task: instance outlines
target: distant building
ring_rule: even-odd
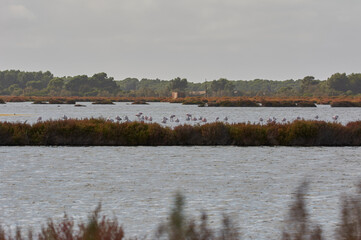
[[[183,92],[172,92],[172,98],[175,99],[180,98],[184,98],[185,97],[185,93]]]
[[[189,96],[205,96],[206,95],[206,91],[191,91],[190,93],[189,91]]]

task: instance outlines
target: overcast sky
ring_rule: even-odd
[[[325,79],[335,72],[361,72],[361,0],[355,0],[117,0],[0,0],[0,70],[15,69],[30,71],[50,71],[57,76],[92,75],[99,72],[104,72],[118,80],[128,77],[171,79],[179,76],[195,82],[209,81],[223,77],[233,80],[249,80],[257,78],[278,80],[298,79],[311,74],[318,79]]]

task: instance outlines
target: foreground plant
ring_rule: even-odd
[[[122,240],[124,237],[124,232],[121,226],[116,219],[111,220],[105,217],[106,216],[100,217],[99,215],[101,208],[100,203],[91,215],[90,215],[87,223],[82,222],[76,226],[73,220],[66,215],[64,217],[62,221],[58,223],[54,223],[54,221],[50,219],[45,226],[42,227],[40,233],[38,234],[36,239],[41,240]],[[7,235],[5,231],[0,225],[0,240],[26,240],[24,239],[33,240],[35,237],[33,232],[30,228],[26,237],[22,234],[21,229],[17,227],[14,235],[12,235],[10,231]]]
[[[156,239],[163,239],[164,237],[169,240],[232,240],[236,240],[240,239],[240,235],[239,230],[233,222],[229,217],[225,215],[223,216],[222,227],[218,231],[211,229],[208,225],[208,218],[206,213],[202,213],[200,220],[199,222],[194,219],[188,219],[184,213],[184,209],[185,201],[183,195],[176,193],[175,198],[174,205],[169,217],[169,221],[165,224],[161,224],[156,234]]]

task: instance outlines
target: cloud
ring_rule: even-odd
[[[82,72],[107,71],[116,77],[131,76],[143,77],[152,76],[161,78],[187,75],[197,79],[218,77],[245,78],[261,77],[279,79],[290,77],[302,77],[310,74],[326,76],[337,71],[357,71],[361,63],[359,43],[361,39],[360,29],[361,16],[358,12],[361,7],[361,1],[357,0],[184,0],[177,1],[161,0],[31,0],[31,6],[28,0],[0,0],[0,29],[2,33],[0,40],[0,60],[7,58],[3,63],[9,63],[12,58],[15,66],[28,66],[37,61],[41,69],[46,68],[66,74],[75,74]],[[47,60],[49,55],[54,57],[51,61]]]
[[[5,15],[6,16],[11,19],[29,20],[33,20],[36,18],[35,14],[31,11],[25,6],[20,4],[15,4],[7,6]]]

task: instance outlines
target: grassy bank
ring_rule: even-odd
[[[108,121],[104,119],[71,119],[67,120],[51,120],[34,124],[2,122],[0,124],[0,145],[36,145],[55,146],[59,145],[78,146],[171,146],[178,145],[183,146],[196,145],[203,146],[211,145],[260,146],[361,146],[361,121],[351,122],[345,126],[339,123],[333,122],[299,120],[286,123],[270,123],[265,125],[250,123],[244,123],[230,124],[218,122],[201,125],[180,125],[173,128],[164,127],[156,123],[130,122],[119,123]]]
[[[20,228],[17,228],[15,232],[7,231],[0,224],[0,240],[31,240],[35,239],[42,240],[116,240],[127,239],[124,231],[121,225],[116,218],[110,219],[104,216],[100,217],[100,204],[89,217],[87,223],[81,222],[76,225],[71,217],[65,215],[62,221],[57,223],[50,219],[46,224],[42,226],[39,233],[34,233],[30,228],[25,236]],[[240,231],[240,227],[233,220],[227,216],[223,215],[222,225],[216,228],[210,227],[206,213],[202,214],[199,220],[191,218],[185,215],[185,201],[183,196],[178,193],[175,197],[173,207],[165,223],[161,223],[153,236],[141,237],[140,239],[191,240],[235,240],[242,239],[242,232],[246,234],[247,228]],[[285,219],[280,239],[285,240],[325,240],[325,234],[320,225],[312,221],[306,205],[306,200],[308,183],[306,182],[299,186],[294,196],[294,199],[289,208],[288,214]],[[359,193],[355,195],[343,196],[340,217],[336,228],[333,233],[334,239],[349,240],[357,240],[361,239],[361,199],[360,192],[361,188],[359,186]],[[137,239],[139,238],[127,238],[130,239]],[[141,221],[138,227],[141,227]]]

